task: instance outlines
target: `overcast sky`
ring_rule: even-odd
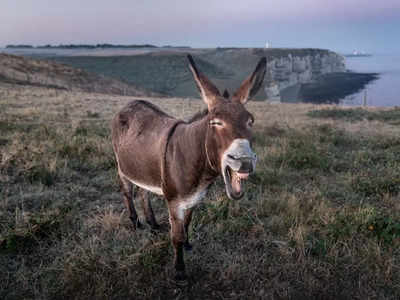
[[[158,45],[186,45],[194,47],[215,47],[219,46],[252,47],[264,47],[267,40],[274,47],[311,47],[326,48],[341,52],[356,50],[371,52],[391,52],[400,51],[400,0],[241,0],[111,0],[68,0],[64,1],[44,0],[1,0],[0,13],[0,47],[9,44],[30,44],[35,45],[69,43],[104,43],[137,44],[148,43]]]

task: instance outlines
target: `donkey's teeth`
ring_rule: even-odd
[[[237,173],[237,176],[242,179],[247,179],[249,176],[249,174],[247,173]]]

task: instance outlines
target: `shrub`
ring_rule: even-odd
[[[352,184],[353,189],[358,193],[366,197],[373,197],[371,198],[381,197],[385,195],[395,195],[399,193],[400,189],[400,174],[392,174],[386,170],[381,170],[373,169],[362,173],[361,175],[358,175],[353,179]]]
[[[63,209],[54,213],[36,214],[30,217],[26,224],[17,224],[18,227],[13,229],[5,235],[2,241],[0,241],[0,253],[15,254],[29,254],[35,251],[35,248],[42,242],[52,243],[53,239],[60,239],[63,224],[65,227],[68,210]]]
[[[329,169],[329,162],[325,152],[320,151],[317,146],[309,137],[303,136],[299,136],[290,140],[288,145],[284,152],[280,155],[277,161],[280,164],[286,164],[290,167],[298,170],[307,169],[320,169],[325,170]]]
[[[360,121],[368,117],[368,112],[365,110],[359,108],[353,109],[340,109],[335,108],[331,109],[313,110],[307,113],[308,116],[314,118],[328,118],[336,120],[343,120],[353,122]]]

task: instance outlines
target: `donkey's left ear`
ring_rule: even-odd
[[[204,102],[207,104],[209,110],[211,110],[217,103],[220,96],[220,94],[218,90],[215,86],[204,74],[199,71],[191,55],[188,55],[187,57],[189,61],[189,67],[192,73],[196,83]]]
[[[264,78],[266,70],[266,59],[264,56],[259,62],[256,67],[255,71],[243,82],[239,88],[232,97],[232,101],[238,101],[244,104],[252,97],[257,93],[262,85]]]

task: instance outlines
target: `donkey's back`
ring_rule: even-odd
[[[132,183],[161,194],[161,169],[166,143],[170,131],[178,121],[174,118],[168,115],[152,104],[148,102],[140,100],[136,100],[129,103],[119,112],[115,116],[112,121],[112,141],[120,175]]]

